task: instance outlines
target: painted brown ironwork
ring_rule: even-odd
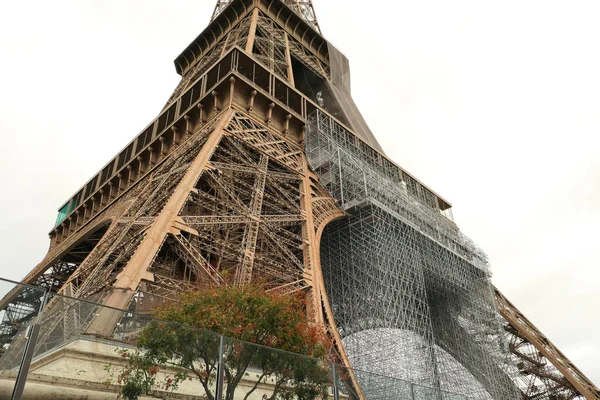
[[[315,11],[312,4],[312,0],[284,0],[283,2],[306,21],[312,28],[321,33]],[[214,20],[231,2],[231,0],[218,0],[214,11],[211,20]]]
[[[509,338],[509,348],[521,373],[522,390],[526,399],[550,399],[565,400],[577,398],[583,396],[589,400],[600,399],[600,390],[542,333],[495,287],[495,293],[500,312],[506,322],[505,329]]]
[[[493,393],[494,386],[507,386],[512,397],[512,372],[495,362],[503,354],[494,338],[497,312],[490,286],[486,256],[452,223],[449,203],[385,156],[361,126],[343,82],[346,71],[331,59],[343,57],[322,38],[311,0],[218,0],[210,26],[174,62],[182,79],[158,117],[61,207],[59,220],[51,232],[51,247],[44,260],[27,275],[23,282],[48,287],[54,292],[97,302],[110,307],[146,312],[162,302],[176,299],[185,291],[209,287],[261,283],[267,290],[306,295],[309,318],[324,328],[334,344],[334,359],[348,371],[344,381],[350,398],[366,398],[360,383],[372,392],[380,387],[354,373],[345,345],[352,344],[353,336],[379,329],[386,340],[387,329],[399,327],[403,309],[386,296],[388,292],[415,293],[405,330],[421,334],[426,340],[417,345],[432,366],[428,389],[442,396],[446,377],[467,377],[479,393]],[[511,353],[524,364],[520,374],[538,379],[519,389],[530,399],[598,398],[598,389],[496,290],[500,315],[505,319]],[[49,302],[46,313],[54,323],[41,339],[41,348],[49,348],[80,332],[109,337],[120,323],[121,314],[108,307],[100,311],[90,308],[72,315],[66,300],[57,297]],[[332,279],[332,267],[324,273],[321,259],[331,260],[331,249],[321,247],[322,239],[335,245],[330,227],[338,220],[341,231],[348,222],[362,227],[358,243],[345,243],[347,252],[337,260],[342,273]],[[32,318],[27,296],[13,292],[1,300],[6,312],[3,341],[11,339],[10,322]],[[348,279],[351,270],[338,262],[369,241],[369,251],[363,258],[365,281]],[[371,259],[387,259],[386,282],[375,282]],[[425,271],[421,283],[400,276],[418,262]],[[458,271],[450,284],[440,267]],[[350,305],[352,301],[367,304],[358,314]],[[371,312],[373,304],[386,304],[380,315]],[[456,323],[446,311],[462,313]],[[458,305],[456,289],[468,300]],[[387,388],[386,396],[397,395],[398,388]],[[440,354],[453,362],[436,362]],[[475,391],[465,383],[464,395]],[[373,206],[373,199],[389,204]],[[477,342],[464,339],[479,334]],[[367,353],[383,350],[374,345]],[[366,279],[375,283],[365,290]],[[546,361],[557,367],[549,372]],[[473,292],[481,302],[471,302]],[[425,247],[430,252],[415,256]]]

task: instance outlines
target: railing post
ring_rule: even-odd
[[[414,386],[411,382],[410,384],[411,394],[411,398],[414,400],[415,400],[415,397]]]
[[[50,289],[51,285],[44,294],[40,308],[33,324],[27,328],[27,339],[24,351],[11,398],[11,400],[21,400],[34,353],[36,346],[40,327],[39,322],[50,294]]]
[[[216,382],[215,400],[222,400],[223,396],[223,392],[224,370],[225,367],[224,362],[224,336],[220,335],[220,340],[219,347],[218,364]]]
[[[333,372],[332,370],[333,386],[333,396],[334,400],[339,400],[339,391],[337,385],[337,371],[336,364],[332,364]]]

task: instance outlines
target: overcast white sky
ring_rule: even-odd
[[[600,4],[595,0],[454,0],[388,0],[367,2],[351,0],[313,0],[324,35],[351,59],[354,98],[388,155],[454,204],[455,222],[490,255],[496,285],[553,341],[596,383],[600,385],[600,244],[600,156],[600,52]],[[0,276],[19,280],[43,258],[58,207],[157,115],[179,80],[171,61],[207,26],[215,0],[20,0],[0,3],[0,128],[4,153],[0,160],[2,191],[0,198]]]

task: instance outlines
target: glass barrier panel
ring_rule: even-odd
[[[166,398],[171,397],[196,399],[214,398],[217,391],[219,360],[223,360],[223,399],[268,400],[278,398],[299,399],[388,400],[468,400],[466,396],[449,393],[389,377],[330,364],[326,361],[223,337],[215,333],[154,318],[148,312],[159,303],[147,295],[134,296],[129,311],[100,306],[101,297],[85,301],[55,294],[46,296],[43,289],[0,280],[1,316],[0,335],[0,398],[10,398],[23,359],[29,335],[35,339],[24,398],[33,395],[41,398],[43,393],[59,390],[66,397],[83,398],[91,392],[141,396],[148,393],[151,397]],[[40,312],[45,297],[46,305]]]
[[[115,395],[134,394],[141,395],[148,393],[152,396],[162,398],[172,394],[194,398],[205,398],[207,390],[214,394],[220,336],[214,333],[157,319],[149,315],[144,315],[102,306],[98,304],[62,296],[55,295],[50,300],[42,318],[39,339],[27,384],[33,389],[50,382],[76,398],[83,398],[85,391],[109,392]]]
[[[10,398],[12,394],[21,365],[29,337],[36,338],[39,329],[34,326],[45,296],[45,290],[4,280],[0,280],[0,333],[0,398]]]
[[[258,400],[286,398],[293,399],[322,399],[330,397],[332,383],[330,367],[325,361],[296,354],[231,339],[226,339],[224,348],[225,368],[225,378],[224,399],[237,399]]]
[[[340,390],[340,396],[346,396],[350,399],[360,399],[360,394],[356,388],[356,382],[360,386],[360,390],[365,399],[382,400],[413,400],[413,392],[411,383],[403,380],[358,370],[349,369],[341,366],[336,366],[336,374],[338,378],[338,382],[337,386]]]
[[[100,391],[106,391],[105,381],[106,375],[105,367],[112,354],[106,345],[99,345],[96,340],[85,336],[85,332],[92,319],[99,311],[100,306],[93,303],[55,294],[51,294],[48,298],[46,305],[38,320],[39,331],[25,388],[24,397],[40,398],[57,392],[63,394],[67,399],[70,395],[76,398],[87,390]]]
[[[89,322],[98,310],[99,306],[93,303],[80,301],[80,300],[53,294],[49,298],[43,313],[39,319],[40,331],[35,350],[34,360],[65,346],[78,338],[85,330]]]
[[[121,319],[114,332],[113,338],[134,347],[133,353],[128,354],[128,358],[130,366],[132,361],[137,370],[142,372],[150,368],[153,374],[155,395],[163,396],[169,393],[187,396],[198,396],[198,398],[206,398],[207,394],[215,395],[220,343],[220,335],[192,327],[156,319],[148,316],[124,312]]]
[[[360,400],[361,398],[360,394],[362,389],[358,387],[358,381],[355,372],[345,367],[337,365],[334,365],[335,371],[336,384],[335,386],[338,393],[339,399]]]

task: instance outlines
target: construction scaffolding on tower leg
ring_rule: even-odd
[[[349,60],[322,37],[311,0],[219,0],[209,27],[174,61],[181,80],[157,118],[61,207],[47,256],[22,281],[60,295],[50,298],[44,312],[46,330],[40,334],[37,355],[84,335],[112,338],[127,323],[119,309],[146,314],[165,301],[177,301],[184,291],[262,283],[266,290],[302,294],[306,299],[306,312],[314,323],[321,325],[333,343],[332,357],[339,366],[340,385],[349,399],[396,399],[401,394],[414,399],[600,399],[600,391],[492,285],[487,257],[452,221],[451,204],[386,157],[350,95]],[[27,341],[13,327],[33,319],[43,300],[31,290],[13,290],[0,303],[4,312],[0,335],[4,351],[0,364],[14,367]],[[70,298],[87,300],[76,304]]]
[[[386,174],[386,169],[351,140],[353,135],[321,111],[317,111],[310,117],[306,143],[308,160],[332,195],[349,215],[329,225],[324,231],[321,252],[325,284],[337,324],[352,365],[359,370],[367,369],[382,374],[392,374],[396,378],[463,395],[470,399],[519,399],[522,395],[511,379],[519,372],[508,367],[508,352],[499,339],[503,333],[495,302],[485,255],[448,220],[432,207],[416,185],[410,189],[401,183],[409,180],[392,173]],[[368,381],[361,381],[359,380],[367,398],[394,399],[394,393],[385,393],[389,388],[380,388]]]

